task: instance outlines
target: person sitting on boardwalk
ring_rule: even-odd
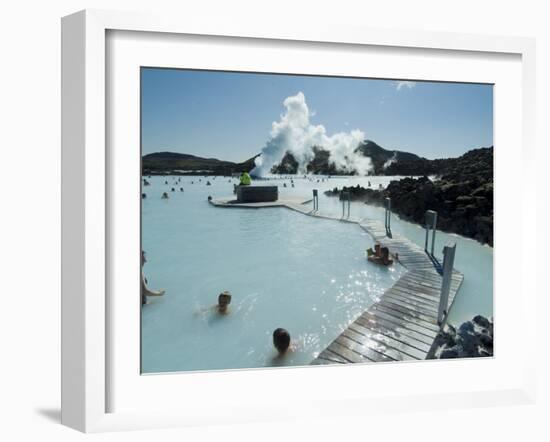
[[[143,265],[147,262],[144,251],[142,251],[141,258],[141,265],[142,269],[141,274],[141,300],[143,305],[147,303],[147,296],[161,296],[165,294],[165,290],[157,290],[159,291],[152,290],[147,287],[147,280],[144,275],[143,270]]]
[[[251,185],[251,178],[247,171],[243,171],[240,176],[239,179],[240,179],[240,183],[239,184],[243,186],[247,185]]]
[[[273,333],[273,343],[278,352],[280,356],[286,353],[290,346],[290,336],[287,330],[281,328],[277,328]]]
[[[218,297],[218,304],[217,309],[220,314],[227,314],[228,312],[228,307],[231,302],[231,295],[229,291],[223,291]]]

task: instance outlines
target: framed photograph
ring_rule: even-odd
[[[82,11],[62,19],[62,221],[62,423],[85,432],[364,414],[374,412],[531,402],[534,394],[534,361],[517,354],[529,354],[536,325],[529,311],[536,301],[535,281],[525,274],[534,245],[525,240],[534,215],[536,194],[525,186],[533,163],[534,42],[530,39],[335,27],[258,27],[250,23],[213,24],[194,20],[102,11]]]

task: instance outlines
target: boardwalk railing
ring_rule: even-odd
[[[342,218],[350,218],[351,198],[350,192],[348,191],[342,191],[341,195],[342,203]],[[345,216],[346,210],[347,212],[347,216]]]
[[[313,189],[313,211],[318,211],[319,207],[318,200],[318,191],[317,189]]]
[[[456,247],[456,243],[445,246],[443,250],[444,259],[443,262],[443,269],[442,282],[439,307],[438,312],[438,324],[441,325],[446,317],[448,308],[448,302],[451,285],[451,280],[453,269]]]
[[[425,227],[426,231],[425,242],[425,246],[424,250],[428,253],[428,243],[429,235],[430,229],[432,233],[431,248],[431,255],[434,256],[434,250],[435,238],[437,222],[437,212],[432,210],[428,210],[425,215]]]
[[[387,197],[386,197],[384,201],[385,213],[385,223],[386,235],[390,237],[392,236],[391,233],[391,198]]]

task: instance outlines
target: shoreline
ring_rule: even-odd
[[[424,227],[426,210],[433,210],[437,212],[437,230],[450,234],[454,234],[477,241],[479,244],[493,248],[493,216],[492,197],[493,187],[492,182],[471,186],[464,186],[459,189],[460,184],[447,182],[442,180],[432,181],[427,177],[418,178],[403,178],[398,181],[393,181],[384,189],[375,189],[358,185],[349,187],[336,188],[323,192],[327,197],[337,197],[342,201],[342,193],[347,192],[351,201],[358,202],[377,207],[383,207],[386,198],[391,198],[392,212],[403,220]],[[475,186],[475,190],[470,189]]]

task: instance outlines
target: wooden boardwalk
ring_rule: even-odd
[[[433,342],[440,329],[437,319],[442,278],[439,272],[441,264],[422,248],[405,237],[387,232],[383,224],[375,220],[351,218],[341,218],[322,215],[304,205],[305,201],[282,200],[272,203],[235,204],[226,200],[212,200],[211,204],[221,207],[245,207],[250,208],[273,207],[284,207],[311,216],[356,223],[382,245],[388,247],[392,256],[398,254],[399,261],[408,271],[390,288],[384,293],[379,301],[372,305],[354,321],[312,361],[312,364],[341,364],[417,360],[426,359],[432,349]],[[462,273],[453,269],[448,310],[449,311],[464,278]]]
[[[325,348],[311,364],[321,364],[367,362],[382,362],[426,359],[431,350],[435,338],[440,329],[437,319],[442,278],[438,271],[441,264],[427,254],[422,248],[406,238],[394,234],[388,237],[384,225],[377,221],[363,220],[358,224],[383,246],[387,246],[393,255],[398,254],[400,262],[408,271],[390,288],[386,291],[378,302],[372,305],[351,324],[326,348]],[[460,272],[453,270],[449,300],[449,311],[464,278]]]

